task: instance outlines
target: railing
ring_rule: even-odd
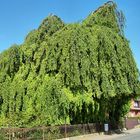
[[[50,140],[57,139],[74,136],[80,135],[89,134],[97,132],[103,132],[104,130],[104,125],[102,124],[88,123],[90,124],[84,124],[70,125],[52,126],[44,127],[26,128],[1,128],[0,131],[0,140]],[[110,125],[110,130],[115,126]]]

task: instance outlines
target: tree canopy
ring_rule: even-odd
[[[8,125],[21,127],[26,126],[53,125],[64,124],[65,120],[69,124],[94,122],[117,121],[126,114],[126,107],[130,99],[137,96],[140,90],[139,77],[139,73],[131,50],[129,46],[129,42],[125,37],[123,32],[124,22],[125,20],[122,12],[118,11],[115,3],[111,2],[108,2],[92,13],[80,23],[65,24],[60,18],[55,15],[51,15],[45,19],[44,19],[39,28],[30,32],[27,36],[23,44],[19,45],[15,45],[0,54],[0,126],[6,126]]]

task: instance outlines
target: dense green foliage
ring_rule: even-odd
[[[28,34],[23,44],[19,46],[18,45],[14,45],[9,49],[0,54],[0,125],[5,126],[9,125],[14,126],[32,126],[45,125],[64,124],[65,122],[70,123],[104,122],[105,121],[117,121],[126,114],[128,101],[137,95],[139,88],[139,74],[128,42],[123,33],[124,19],[121,12],[117,11],[115,3],[108,2],[93,13],[80,23],[70,24],[66,24],[59,18],[57,16],[51,15],[42,22],[38,29],[34,30]]]

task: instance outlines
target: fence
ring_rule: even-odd
[[[0,140],[48,140],[59,139],[61,138],[74,136],[88,134],[97,132],[101,132],[104,131],[104,125],[102,124],[88,123],[90,124],[84,124],[70,125],[52,126],[44,127],[26,128],[1,128],[0,131]],[[109,125],[110,126],[110,130],[115,127],[111,125]]]
[[[126,118],[125,122],[125,126],[127,129],[131,129],[137,126],[138,125],[140,125],[140,119],[136,117],[131,117],[133,118],[128,117],[130,118]]]

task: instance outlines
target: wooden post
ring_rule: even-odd
[[[45,140],[44,130],[44,126],[43,129],[43,140]]]
[[[11,140],[10,132],[10,128],[8,124],[9,134],[9,140]]]
[[[85,133],[85,124],[84,123],[82,124],[83,128],[83,136]]]
[[[11,139],[10,136],[10,128],[9,131],[9,140]]]
[[[66,116],[65,118],[65,139],[67,136],[67,129],[66,120]]]

